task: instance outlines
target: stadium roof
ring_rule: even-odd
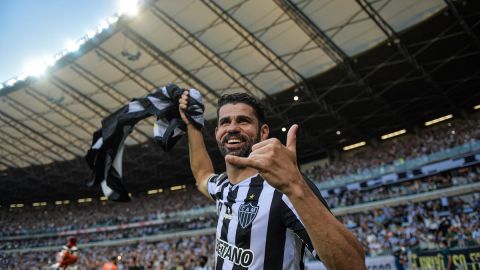
[[[0,86],[0,202],[21,202],[99,196],[99,189],[85,188],[84,181],[90,174],[83,158],[90,145],[93,132],[99,128],[102,119],[135,97],[145,96],[156,87],[172,82],[184,87],[192,87],[202,91],[206,105],[207,127],[207,144],[217,164],[223,164],[212,138],[216,99],[223,93],[246,91],[264,100],[274,136],[284,140],[285,134],[280,130],[294,123],[300,123],[298,146],[300,162],[325,157],[328,151],[404,128],[411,129],[424,121],[447,114],[463,115],[480,102],[479,79],[480,42],[479,38],[480,8],[478,1],[356,0],[326,1],[220,1],[145,1],[136,16],[115,16],[105,21],[99,28],[57,55],[45,75],[38,77],[22,74]],[[192,182],[185,140],[180,142],[172,152],[165,153],[151,142],[153,118],[139,123],[126,142],[128,146],[124,158],[124,179],[132,193],[152,188]]]

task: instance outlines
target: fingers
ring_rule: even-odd
[[[256,151],[256,150],[266,146],[270,144],[275,140],[277,139],[271,138],[266,140],[265,140],[257,143],[252,146],[252,151]]]
[[[179,100],[179,106],[182,110],[186,110],[188,105],[189,90],[185,90]]]
[[[230,155],[226,155],[224,160],[234,166],[239,167],[251,167],[257,169],[257,170],[260,169],[259,166],[256,161],[250,158],[247,158]]]
[[[287,134],[287,137],[286,146],[288,149],[296,154],[296,136],[298,129],[299,125],[295,124],[291,126]]]

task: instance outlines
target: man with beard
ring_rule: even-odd
[[[180,113],[187,126],[191,168],[198,188],[204,195],[216,201],[219,218],[216,235],[216,269],[304,269],[303,258],[305,247],[316,257],[323,261],[327,269],[365,269],[364,254],[361,246],[357,239],[332,215],[314,184],[303,177],[297,165],[296,154],[296,135],[299,125],[293,125],[288,132],[286,147],[277,139],[269,137],[269,127],[265,122],[263,109],[260,103],[253,97],[243,93],[224,95],[218,100],[217,115],[218,119],[215,136],[219,148],[226,161],[226,173],[216,174],[204,143],[202,133],[189,123],[183,112],[187,108],[189,91],[185,91],[179,101]]]

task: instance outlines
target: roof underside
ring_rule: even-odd
[[[326,1],[221,1],[149,1],[135,18],[121,17],[117,23],[88,41],[78,51],[66,55],[42,78],[30,78],[0,90],[0,202],[17,202],[62,199],[99,195],[99,189],[87,189],[83,183],[90,173],[83,158],[90,145],[93,132],[99,128],[102,119],[135,97],[145,96],[156,87],[172,82],[184,87],[193,87],[203,92],[208,122],[205,130],[208,148],[217,164],[223,164],[213,138],[216,99],[222,94],[241,91],[251,93],[265,101],[273,135],[283,140],[285,135],[280,129],[298,122],[301,128],[298,141],[299,161],[307,161],[325,157],[327,152],[345,145],[404,128],[411,128],[426,120],[450,113],[460,115],[480,102],[478,63],[480,59],[480,3],[476,1],[416,1],[356,0]],[[172,152],[166,154],[152,143],[153,118],[139,123],[126,142],[128,146],[124,156],[124,177],[127,187],[133,192],[194,181],[189,170],[186,142],[181,140]],[[293,95],[299,96],[299,101],[293,102]],[[338,130],[342,131],[341,137],[334,134]]]

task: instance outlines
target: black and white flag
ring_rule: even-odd
[[[130,198],[127,191],[122,183],[122,160],[125,140],[132,131],[134,127],[140,120],[153,116],[157,117],[154,127],[153,133],[156,141],[165,151],[169,151],[186,131],[186,127],[181,118],[179,112],[179,105],[178,101],[184,91],[185,90],[173,84],[169,84],[144,97],[134,99],[127,105],[126,105],[102,120],[102,128],[98,130],[93,134],[93,138],[91,146],[85,158],[90,168],[93,170],[91,178],[87,180],[86,184],[90,187],[100,183],[103,192],[110,200],[117,201],[129,201]],[[185,113],[190,122],[197,128],[200,129],[204,126],[204,120],[203,116],[204,108],[201,95],[199,91],[194,89],[189,89],[189,104]]]

